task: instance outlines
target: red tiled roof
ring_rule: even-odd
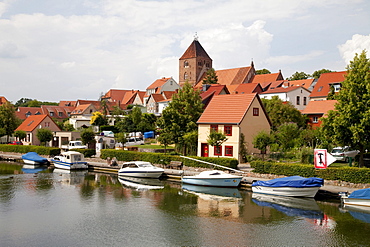
[[[302,80],[298,80],[290,81],[287,82],[288,86],[302,86],[306,88],[307,89],[309,88],[315,79],[306,79]]]
[[[148,87],[147,86],[147,90],[152,89],[156,89],[162,86],[170,79],[172,78],[166,78],[162,77],[164,78],[158,79],[154,82]]]
[[[226,86],[225,85],[213,84],[208,86],[210,87],[207,90],[207,91],[201,93],[200,96],[203,100],[211,95],[218,95],[223,91],[221,90],[226,90],[227,95],[228,93],[228,91]]]
[[[207,58],[211,60],[207,53],[199,42],[198,40],[193,40],[193,41],[181,57],[180,60],[185,59],[193,58],[198,57],[203,57]]]
[[[341,72],[333,72],[321,74],[310,96],[311,98],[320,97],[327,97],[330,91],[330,84],[343,82],[345,79],[345,75],[347,74],[346,70]]]
[[[27,118],[27,112],[30,116],[32,115],[36,115],[36,114],[40,115],[42,114],[42,110],[41,107],[18,107],[18,108],[15,113],[18,118],[23,120]]]
[[[4,96],[0,96],[0,105],[1,105],[7,102],[8,101]]]
[[[114,89],[110,89],[103,97],[103,98],[107,98],[112,102],[122,102],[124,97],[125,97],[126,93],[131,93],[135,90],[128,90]]]
[[[75,107],[77,103],[77,101],[60,101],[59,104],[59,106],[65,107],[63,106],[71,107]]]
[[[252,67],[240,67],[242,68],[237,68],[221,70],[217,70],[215,71],[218,78],[218,84],[225,85],[233,85],[237,84],[248,83],[248,75],[250,72]]]
[[[260,94],[268,94],[281,93],[285,93],[293,91],[299,88],[303,88],[300,86],[294,86],[290,87],[285,87],[287,88],[281,87],[270,89]]]
[[[70,113],[73,114],[83,114],[83,112],[92,104],[82,104],[78,106]]]
[[[162,94],[150,94],[152,95],[148,97],[152,97],[155,102],[157,102],[165,100],[165,99]]]
[[[166,99],[172,99],[173,95],[178,92],[174,91],[163,91],[162,94],[165,100]]]
[[[235,94],[231,95],[230,94],[226,95],[220,95],[214,96],[205,110],[197,122],[198,123],[219,123],[237,124],[241,122],[252,102],[255,98],[257,94]]]
[[[284,79],[281,72],[277,72],[279,73],[263,74],[255,75],[252,81],[252,83],[260,83],[262,85],[263,83],[276,81],[280,80],[284,80]]]
[[[258,93],[262,93],[263,90],[262,89],[261,85],[258,83],[245,83],[237,86],[231,93],[234,94],[243,94]]]
[[[49,116],[45,115],[34,115],[30,116],[23,121],[22,124],[15,130],[20,130],[32,132],[35,128],[37,128],[44,119]]]
[[[335,110],[335,105],[337,102],[337,100],[320,100],[318,101],[309,101],[306,107],[301,113],[304,114],[323,114],[323,115],[327,114],[329,110]]]

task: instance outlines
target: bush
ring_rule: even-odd
[[[0,151],[7,152],[22,153],[35,152],[39,154],[40,155],[47,155],[54,156],[60,154],[60,148],[48,147],[41,146],[27,145],[11,145],[1,144],[0,147]]]
[[[85,157],[91,157],[95,155],[96,155],[96,150],[94,149],[71,149],[72,152],[72,150],[75,151],[82,153],[84,156]]]
[[[250,162],[252,168],[254,168],[253,172],[257,173],[266,174],[272,174],[289,176],[298,175],[304,177],[319,177],[328,180],[339,180],[348,182],[353,183],[370,183],[370,169],[366,168],[348,167],[329,167],[326,169],[315,169],[313,165],[299,164],[279,163],[275,162],[255,161]]]
[[[150,162],[154,164],[168,164],[172,161],[182,161],[185,166],[194,167],[205,167],[209,169],[210,165],[187,159],[181,157],[177,155],[173,155],[160,153],[154,153],[140,152],[120,150],[108,149],[102,149],[100,158],[104,159],[116,157],[117,160],[122,161],[135,161],[139,160],[146,161]],[[236,169],[239,162],[235,159],[225,158],[199,157],[189,157],[207,162],[216,164]]]

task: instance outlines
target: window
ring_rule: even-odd
[[[184,67],[187,68],[189,67],[189,65],[188,61],[185,61],[184,63]]]
[[[45,127],[50,127],[50,122],[45,122]]]
[[[225,146],[225,156],[233,156],[233,146]]]
[[[63,116],[63,112],[58,112],[58,116],[61,117]]]
[[[211,126],[211,130],[216,131],[218,131],[218,125],[211,125],[210,128]]]
[[[317,92],[321,92],[321,91],[323,88],[323,86],[321,86],[319,87]]]
[[[341,85],[339,84],[335,84],[333,85],[334,91],[335,92],[339,92],[340,90]]]
[[[296,105],[300,105],[300,96],[297,96],[296,99]]]
[[[304,97],[303,100],[303,105],[307,105],[307,97]]]
[[[222,147],[220,146],[214,146],[214,155],[221,156],[222,156]]]
[[[313,122],[314,123],[318,123],[318,117],[313,117],[312,123]]]
[[[225,125],[224,128],[224,132],[226,136],[232,136],[232,126],[230,125]]]
[[[51,117],[55,116],[54,115],[54,112],[49,112]]]
[[[184,80],[187,80],[188,78],[188,74],[186,73],[184,73]]]
[[[253,116],[259,116],[259,108],[253,108]]]

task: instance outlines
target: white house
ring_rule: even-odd
[[[260,94],[260,98],[266,99],[270,99],[275,96],[278,96],[282,101],[286,102],[290,102],[296,109],[300,110],[304,110],[308,103],[310,94],[311,92],[307,89],[302,86],[293,86],[291,87],[280,87],[268,90],[267,91]]]

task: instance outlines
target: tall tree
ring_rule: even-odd
[[[84,144],[89,146],[94,143],[95,143],[95,135],[94,131],[90,128],[86,128],[88,129],[84,129],[81,133],[81,139],[83,143]]]
[[[261,152],[263,160],[264,158],[264,154],[266,154],[267,148],[272,142],[272,139],[269,133],[265,131],[261,131],[257,133],[257,134],[253,139],[252,144],[253,144],[255,148],[259,149]]]
[[[97,112],[93,112],[93,114],[90,120],[90,124],[91,124],[95,126],[99,126],[106,125],[107,123],[107,121],[103,114],[101,112],[95,111]]]
[[[218,80],[218,78],[214,69],[212,68],[210,68],[206,73],[206,75],[204,79],[203,80],[202,84],[217,84]]]
[[[354,58],[346,68],[347,72],[345,79],[342,83],[341,89],[336,97],[338,101],[335,107],[335,112],[330,112],[328,117],[323,119],[323,125],[327,138],[332,138],[335,144],[350,146],[360,151],[360,166],[363,166],[363,156],[365,149],[370,147],[370,106],[370,61],[367,57],[365,49],[360,55],[356,54]]]
[[[318,79],[319,78],[321,74],[326,73],[334,72],[328,69],[322,69],[320,70],[314,71],[312,75],[312,76],[314,79]]]
[[[161,117],[157,121],[158,126],[165,132],[172,133],[174,139],[174,143],[178,145],[184,142],[183,136],[187,133],[198,129],[196,123],[203,111],[203,104],[202,104],[199,90],[194,90],[190,83],[185,83],[183,87],[179,90],[178,94],[174,95],[172,100],[169,104],[164,110]],[[186,146],[182,146],[185,148],[181,151],[185,152]]]
[[[16,117],[15,112],[15,110],[13,106],[10,102],[5,102],[4,104],[0,106],[0,129],[3,129],[3,131],[7,137],[7,142],[9,142],[9,137],[13,134],[15,129],[19,126],[20,122],[20,120]]]
[[[300,128],[306,128],[307,124],[306,117],[302,115],[300,111],[296,109],[293,105],[288,102],[284,102],[277,96],[275,96],[271,98],[273,99],[262,99],[264,106],[269,117],[271,121],[273,130],[275,130],[281,125],[285,123],[292,122],[296,123]]]
[[[304,72],[298,72],[298,71],[296,72],[290,77],[286,79],[290,81],[296,80],[300,80],[307,79],[311,77],[311,75],[307,74]]]

